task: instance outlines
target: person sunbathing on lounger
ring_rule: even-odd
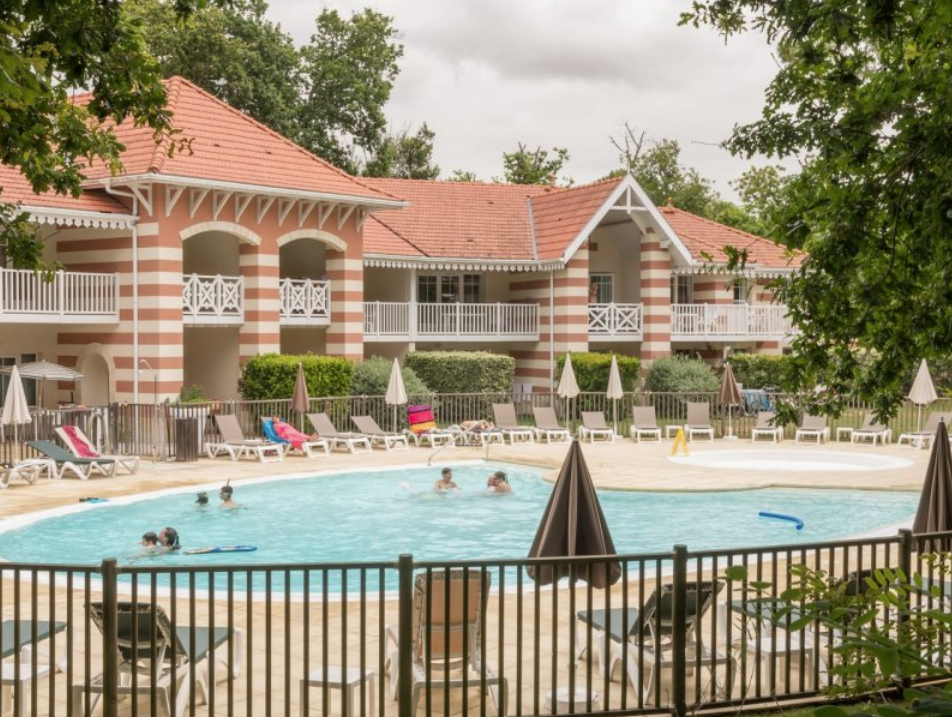
[[[272,418],[272,424],[275,434],[280,438],[288,442],[296,449],[301,450],[304,443],[315,441],[319,439],[319,434],[307,434],[300,431],[290,424],[276,416]]]
[[[481,420],[476,420],[472,421],[465,421],[460,424],[460,427],[465,431],[474,431],[493,430],[495,427],[491,421]]]

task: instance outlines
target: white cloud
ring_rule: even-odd
[[[735,38],[727,45],[711,30],[677,26],[679,14],[688,4],[669,0],[509,0],[341,0],[325,3],[345,15],[369,6],[393,17],[406,51],[387,111],[395,128],[418,127],[424,120],[436,134],[435,157],[445,176],[457,168],[475,171],[484,180],[502,174],[501,155],[521,142],[533,147],[568,147],[571,157],[566,173],[578,182],[594,181],[618,165],[609,136],[621,137],[624,121],[653,139],[671,138],[680,141],[683,161],[697,168],[724,195],[733,196],[727,182],[741,174],[750,164],[713,145],[727,138],[733,125],[759,116],[764,89],[776,71],[769,49],[757,35]],[[308,41],[319,6],[304,0],[272,0],[269,15],[300,43]]]

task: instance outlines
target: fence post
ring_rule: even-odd
[[[903,575],[903,582],[911,583],[912,563],[912,555],[915,545],[912,531],[908,529],[900,529],[899,534],[900,542],[899,567]],[[910,601],[908,591],[903,591],[904,593],[900,599],[900,603],[898,607],[898,621],[900,628],[900,634],[902,634],[902,625],[909,620]],[[904,690],[911,687],[911,678],[902,675],[900,666],[900,672],[897,676]]]
[[[103,622],[103,717],[118,717],[118,660],[117,593],[117,564],[115,559],[107,559],[102,562],[101,571],[102,576]]]
[[[401,554],[398,560],[399,582],[398,613],[398,629],[399,649],[397,658],[398,662],[398,671],[400,678],[398,684],[398,717],[413,717],[412,692],[412,679],[410,678],[412,669],[412,639],[413,595],[413,554]]]
[[[674,555],[672,603],[672,694],[673,700],[672,707],[675,717],[685,717],[687,710],[686,702],[687,626],[687,547],[683,545],[675,545],[672,550]]]

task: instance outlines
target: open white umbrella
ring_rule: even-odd
[[[15,367],[18,371],[21,379],[34,379],[42,382],[51,381],[75,382],[84,378],[83,374],[71,368],[47,361],[40,361],[21,364]],[[38,405],[42,407],[43,383],[39,387]],[[0,373],[12,374],[12,369],[9,367],[0,369]]]
[[[10,380],[0,419],[0,425],[14,425],[15,444],[17,453],[15,458],[19,459],[18,425],[33,423],[22,383],[17,367],[13,366],[10,376]]]
[[[918,406],[917,431],[921,431],[921,416],[922,406],[930,404],[938,398],[925,358],[921,363],[908,397],[912,402]]]
[[[563,369],[557,389],[557,395],[563,398],[567,401],[578,396],[580,392],[575,376],[570,354],[566,354],[566,358]],[[566,405],[566,425],[571,431],[571,415]]]
[[[385,396],[385,403],[392,406],[392,430],[396,432],[397,428],[396,407],[408,403],[408,397],[398,361],[394,359],[392,369]]]
[[[613,421],[615,433],[617,434],[617,400],[623,398],[624,392],[617,361],[617,357],[613,353],[609,377],[608,388],[607,386],[606,397],[612,401],[613,407]]]

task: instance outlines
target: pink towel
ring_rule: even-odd
[[[62,430],[69,438],[73,451],[82,458],[99,458],[101,456],[79,433],[76,427],[71,425],[64,425]]]
[[[303,433],[284,421],[274,420],[273,425],[276,435],[290,443],[296,449],[301,450],[303,443],[315,440],[313,436]]]

